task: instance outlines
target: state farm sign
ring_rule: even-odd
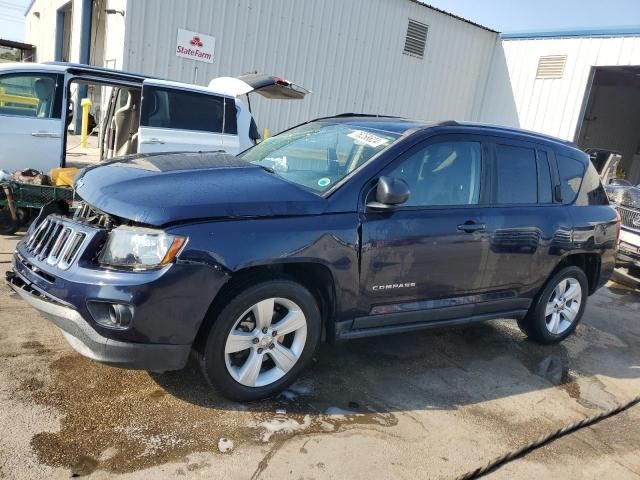
[[[177,56],[192,59],[209,63],[213,63],[214,57],[215,38],[211,36],[190,31],[183,29],[178,29],[177,38],[177,43],[175,52]]]

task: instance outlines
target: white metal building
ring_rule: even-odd
[[[617,151],[623,155],[621,167],[625,176],[634,183],[640,183],[640,27],[600,31],[544,32],[540,33],[503,35],[503,43],[520,127],[546,133],[576,142],[582,148],[601,148]]]
[[[37,61],[62,60],[81,62],[83,55],[93,64],[180,81],[205,85],[214,77],[239,75],[252,72],[280,75],[312,91],[304,101],[270,101],[252,97],[252,107],[260,127],[269,127],[273,133],[315,117],[347,112],[387,114],[434,120],[449,119],[518,123],[512,99],[504,102],[503,87],[509,83],[499,36],[496,32],[413,0],[210,0],[34,0],[27,13],[27,41],[37,46]],[[91,24],[90,34],[82,36],[82,24]],[[493,68],[491,85],[488,77]]]

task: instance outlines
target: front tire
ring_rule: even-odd
[[[588,284],[586,276],[582,269],[574,266],[570,266],[562,269],[549,280],[534,302],[525,318],[518,322],[519,328],[531,339],[542,344],[553,344],[562,341],[574,331],[583,315],[587,300],[588,292]]]
[[[204,345],[200,363],[205,377],[225,396],[238,401],[253,401],[271,396],[281,391],[293,382],[310,362],[319,342],[321,333],[321,315],[315,298],[306,288],[291,280],[271,280],[253,285],[231,299],[215,318]]]

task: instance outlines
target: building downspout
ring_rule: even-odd
[[[56,11],[56,21],[55,42],[55,46],[54,61],[63,61],[64,41],[64,34],[65,36],[64,28],[65,12],[64,6]]]
[[[91,33],[92,15],[93,0],[81,0],[82,4],[81,13],[80,51],[79,63],[88,65],[90,61]],[[75,117],[74,122],[74,134],[78,135],[81,131],[82,116],[80,115],[81,109],[77,108],[83,98],[86,98],[88,89],[86,85],[79,85],[76,95],[74,113]]]

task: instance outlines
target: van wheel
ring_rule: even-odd
[[[573,266],[562,269],[549,280],[534,302],[525,318],[517,322],[520,328],[531,339],[542,344],[552,344],[562,341],[574,331],[582,316],[586,305],[588,293],[588,286],[586,276],[580,268]]]
[[[321,331],[321,316],[315,297],[305,288],[291,280],[272,280],[253,285],[232,299],[222,310],[213,323],[203,347],[200,362],[204,376],[224,395],[237,401],[252,401],[272,396],[290,385],[310,362],[319,342]]]

